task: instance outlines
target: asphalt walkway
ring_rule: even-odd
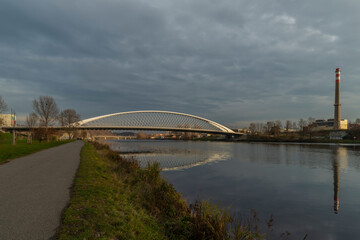
[[[55,239],[56,231],[60,224],[61,216],[70,199],[70,194],[71,188],[80,160],[80,151],[83,145],[82,141],[74,142],[49,149],[27,156],[12,160],[8,163],[0,165],[0,240],[28,240]]]

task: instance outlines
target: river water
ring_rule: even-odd
[[[255,209],[264,223],[273,213],[274,221],[272,238],[278,240],[280,233],[287,231],[291,234],[289,239],[302,239],[307,234],[307,239],[360,239],[360,146],[341,145],[249,143],[173,141],[113,141],[110,146],[124,156],[135,156],[143,167],[149,162],[158,161],[163,169],[162,174],[190,203],[198,199],[209,200],[225,207],[230,206],[230,210],[235,216],[249,213],[249,209]]]

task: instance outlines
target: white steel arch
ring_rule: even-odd
[[[136,111],[122,112],[105,115],[91,118],[80,121],[79,124],[80,127],[115,127],[113,126],[122,127],[120,126],[129,127],[134,127],[138,128],[143,127],[151,128],[152,127],[161,129],[172,128],[184,129],[188,130],[194,128],[192,129],[199,131],[200,129],[206,131],[215,131],[227,133],[235,133],[232,130],[220,124],[204,118],[188,114],[176,112],[166,111],[162,111],[149,110],[145,111]]]

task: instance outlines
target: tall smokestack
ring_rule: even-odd
[[[335,101],[334,108],[335,106],[334,113],[334,129],[340,129],[341,113],[340,95],[340,68],[337,68],[335,74],[336,72],[335,89]]]

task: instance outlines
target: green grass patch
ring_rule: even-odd
[[[263,239],[256,229],[247,224],[236,224],[229,213],[207,202],[197,202],[189,206],[174,189],[172,185],[163,180],[160,174],[159,164],[148,165],[146,169],[141,169],[135,159],[123,159],[115,152],[109,150],[108,146],[95,143],[85,143],[81,153],[81,162],[73,188],[72,196],[69,206],[63,214],[62,221],[58,234],[58,239],[88,239],[175,239],[179,240],[196,239]]]
[[[74,187],[72,197],[69,208],[65,211],[62,222],[59,235],[59,239],[158,239],[167,239],[163,233],[163,228],[157,223],[156,219],[146,212],[138,203],[135,195],[126,182],[126,179],[121,179],[115,171],[114,164],[98,153],[91,144],[86,143],[81,152],[81,161]],[[105,154],[106,150],[101,152]]]
[[[8,133],[0,133],[0,163],[6,162],[6,161],[33,153],[42,150],[60,145],[66,143],[71,142],[69,141],[61,141],[43,142],[33,141],[33,143],[31,144],[27,144],[27,140],[25,139],[19,138],[17,139],[17,143],[16,145],[12,145],[12,135]]]

